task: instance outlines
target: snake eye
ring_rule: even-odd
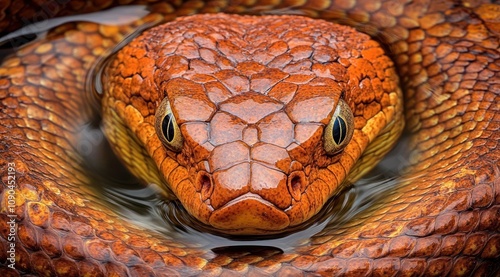
[[[354,129],[353,113],[348,105],[344,100],[340,99],[335,111],[333,115],[331,120],[325,129],[323,138],[324,140],[324,147],[328,155],[333,155],[341,151],[350,141],[352,137]]]
[[[171,109],[170,104],[166,97],[160,104],[156,112],[155,117],[155,127],[157,134],[164,145],[170,150],[176,152],[180,152],[183,144],[183,139],[179,127],[176,122],[174,115]]]

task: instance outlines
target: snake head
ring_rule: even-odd
[[[123,125],[134,138],[142,154],[127,154],[144,160],[142,167],[134,158],[125,162],[132,172],[152,172],[143,168],[155,167],[159,177],[151,179],[172,191],[189,213],[203,223],[225,233],[240,234],[262,234],[283,232],[305,222],[318,212],[329,199],[367,168],[365,163],[350,175],[362,153],[381,131],[390,130],[389,134],[399,134],[402,128],[390,126],[392,119],[401,114],[396,77],[390,61],[375,42],[349,28],[300,17],[230,17],[226,15],[208,16],[201,15],[168,23],[147,31],[118,52],[105,70],[106,78],[103,115],[106,134],[117,137],[116,132],[110,129]],[[379,156],[389,148],[380,147]],[[124,152],[122,147],[116,147],[118,152]]]

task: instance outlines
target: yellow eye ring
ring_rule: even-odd
[[[183,144],[183,138],[178,125],[176,121],[169,102],[166,97],[160,104],[156,112],[155,117],[155,126],[156,132],[158,136],[164,145],[170,150],[176,152],[180,152],[182,148]]]
[[[354,117],[352,112],[349,106],[344,100],[340,99],[338,103],[335,111],[329,123],[325,128],[323,138],[324,144],[324,148],[328,155],[332,155],[336,154],[345,148],[352,138],[354,130]]]

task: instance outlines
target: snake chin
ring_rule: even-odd
[[[288,216],[282,211],[277,208],[272,204],[256,194],[248,193],[232,200],[219,209],[213,212],[209,219],[210,225],[221,230],[236,234],[250,234],[272,232],[280,231],[286,228],[290,223]]]

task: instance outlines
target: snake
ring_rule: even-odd
[[[487,1],[364,1],[360,0],[280,1],[256,1],[198,1],[148,2],[153,12],[126,25],[111,25],[88,22],[70,22],[47,31],[46,39],[30,41],[3,59],[0,71],[0,162],[2,169],[0,237],[1,273],[11,276],[28,275],[53,276],[367,276],[493,276],[499,272],[500,242],[500,151],[498,145],[500,134],[500,5]],[[334,228],[327,227],[290,250],[280,251],[270,248],[208,249],[180,241],[127,220],[109,208],[89,186],[92,181],[77,148],[81,139],[81,126],[93,118],[92,108],[83,92],[88,85],[88,74],[98,65],[102,65],[102,91],[96,93],[102,107],[103,129],[127,169],[149,183],[170,185],[160,188],[165,195],[173,194],[197,221],[227,235],[274,235],[312,220],[328,199],[373,167],[373,163],[388,151],[404,128],[408,134],[409,166],[390,193],[366,212]],[[99,11],[119,4],[114,2],[51,1],[46,6],[11,3],[2,9],[0,24],[3,32],[10,32],[26,24],[26,18],[44,18]]]

